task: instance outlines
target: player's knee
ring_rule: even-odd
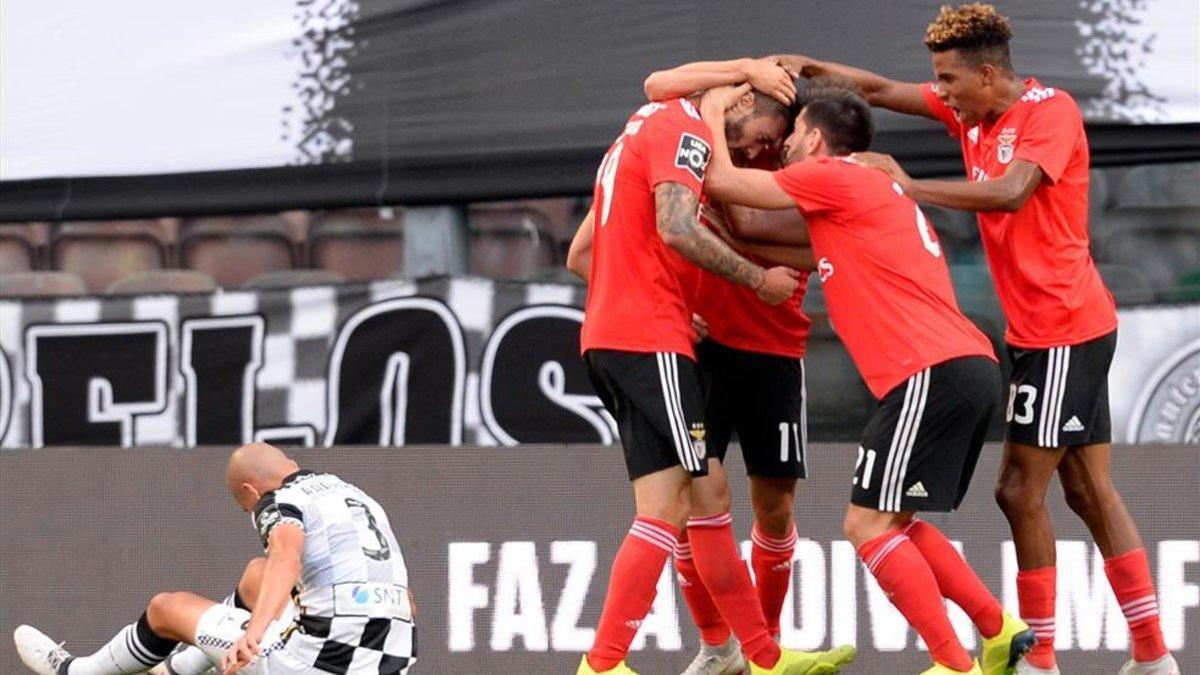
[[[995,488],[994,497],[997,504],[1004,513],[1010,518],[1035,513],[1044,509],[1044,494],[1035,489],[1018,475],[1008,474],[1002,475]]]
[[[871,524],[869,519],[865,518],[862,512],[852,509],[847,512],[843,522],[843,531],[846,538],[857,549],[864,543],[870,540]]]
[[[249,609],[254,607],[266,563],[266,558],[260,557],[251,560],[247,565],[237,585],[237,594]]]
[[[157,631],[161,630],[166,625],[166,620],[170,613],[171,609],[178,594],[171,592],[162,592],[153,596],[147,606],[146,615],[148,621],[151,629]]]
[[[770,537],[783,538],[789,535],[793,526],[792,505],[790,500],[781,499],[754,503],[755,521],[762,532]]]

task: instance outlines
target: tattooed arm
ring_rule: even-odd
[[[778,304],[792,295],[798,285],[796,271],[781,267],[765,270],[734,251],[711,232],[699,224],[697,216],[699,205],[698,196],[684,185],[672,182],[662,182],[655,187],[656,214],[657,229],[664,242],[693,263],[731,281],[751,288],[765,301],[771,304]]]

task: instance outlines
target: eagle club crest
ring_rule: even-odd
[[[1014,156],[1015,145],[1017,138],[1016,128],[1008,127],[1010,128],[1004,128],[998,136],[997,159],[1002,164],[1009,164],[1012,160]]]

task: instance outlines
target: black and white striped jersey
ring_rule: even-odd
[[[263,496],[253,513],[253,522],[265,547],[274,528],[285,523],[300,527],[305,533],[301,576],[297,586],[300,615],[297,620],[298,631],[290,637],[285,652],[321,671],[337,673],[400,673],[415,660],[415,642],[406,566],[386,513],[376,501],[360,489],[331,474],[302,471],[289,476],[278,490]]]

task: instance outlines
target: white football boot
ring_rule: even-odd
[[[1131,660],[1124,665],[1119,672],[1119,675],[1181,675],[1180,669],[1176,661],[1172,655],[1168,654],[1152,662],[1143,663]]]
[[[14,631],[13,638],[18,654],[25,665],[39,675],[58,675],[60,668],[73,657],[57,643],[37,629],[27,625],[21,625]]]
[[[724,645],[717,647],[702,645],[698,654],[681,675],[737,675],[746,670],[747,666],[741,651],[741,645],[735,637],[730,636]]]
[[[1017,663],[1013,671],[1014,675],[1062,675],[1057,666],[1051,669],[1045,669],[1039,668],[1029,663],[1025,658],[1021,658]]]

